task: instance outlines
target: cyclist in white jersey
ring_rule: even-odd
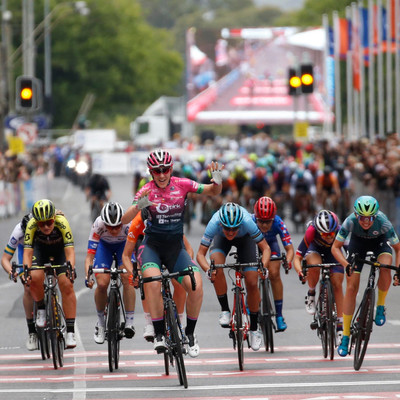
[[[18,274],[16,273],[12,277],[12,266],[11,261],[16,250],[17,251],[18,263],[22,264],[24,241],[25,228],[32,216],[30,213],[25,215],[21,221],[14,228],[2,255],[1,264],[3,268],[8,275],[10,279],[16,279]],[[33,300],[28,286],[24,285],[23,303],[28,329],[28,338],[26,342],[27,350],[32,351],[38,349],[38,340],[35,325],[33,318]]]
[[[123,208],[119,203],[113,202],[109,202],[104,205],[99,216],[92,225],[88,243],[88,250],[85,262],[85,276],[87,277],[90,264],[95,268],[103,268],[110,269],[113,262],[113,254],[116,253],[119,267],[123,267],[122,258],[122,253],[124,249],[130,225],[130,224],[122,224],[121,219],[123,212]],[[94,296],[98,320],[95,327],[94,339],[96,343],[101,344],[105,342],[105,317],[104,313],[107,301],[107,292],[110,281],[110,274],[95,274],[97,285]],[[135,330],[133,324],[134,320],[135,302],[135,290],[133,286],[129,284],[129,277],[133,271],[129,269],[129,265],[127,265],[128,272],[121,275],[123,290],[123,298],[126,316],[125,337],[131,338],[135,335]],[[92,288],[95,282],[86,280],[85,283],[87,287]]]

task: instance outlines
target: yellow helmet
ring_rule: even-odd
[[[54,218],[55,214],[55,207],[52,201],[47,199],[41,199],[34,204],[32,208],[32,214],[36,221],[45,221]]]

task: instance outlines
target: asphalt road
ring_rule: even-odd
[[[65,367],[55,371],[50,360],[42,360],[38,351],[28,352],[25,348],[27,333],[22,306],[22,286],[9,281],[4,273],[0,281],[0,399],[58,399],[174,399],[178,398],[197,399],[261,399],[265,400],[334,399],[393,399],[400,398],[399,384],[400,358],[400,311],[397,305],[400,288],[391,288],[387,300],[387,322],[383,328],[375,327],[364,363],[359,373],[354,371],[351,356],[330,361],[324,359],[316,333],[308,328],[312,318],[303,310],[306,287],[301,285],[293,271],[288,275],[283,275],[285,291],[284,314],[288,327],[287,331],[275,335],[275,354],[246,349],[244,372],[239,371],[236,353],[228,336],[228,331],[218,326],[219,307],[211,284],[204,279],[204,299],[197,330],[201,353],[197,359],[185,358],[189,384],[188,390],[180,387],[174,370],[168,378],[163,373],[163,360],[142,337],[144,319],[139,300],[135,317],[136,335],[132,340],[124,339],[121,344],[121,359],[119,371],[108,372],[107,344],[97,345],[92,338],[96,316],[92,291],[84,286],[83,264],[90,227],[89,210],[83,194],[79,189],[63,179],[52,181],[50,196],[65,213],[72,226],[76,245],[78,276],[75,286],[78,302],[78,312],[76,328],[78,346],[73,350],[65,350]],[[113,199],[127,207],[131,200],[131,177],[111,177]],[[3,248],[18,218],[1,221],[0,238]],[[204,227],[196,222],[189,235],[189,239],[196,252]],[[296,247],[302,237],[294,233],[293,238]]]

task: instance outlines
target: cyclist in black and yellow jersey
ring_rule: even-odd
[[[53,265],[60,265],[69,260],[75,273],[75,254],[73,236],[68,221],[62,213],[56,211],[53,202],[47,199],[43,199],[36,202],[32,208],[32,217],[29,221],[25,230],[24,245],[23,264],[29,267],[34,266],[41,266],[51,261]],[[67,277],[65,268],[59,268],[57,271],[58,282],[62,297],[62,304],[65,315],[67,328],[66,345],[69,349],[75,347],[76,343],[74,329],[76,314],[76,297],[72,281]],[[36,321],[37,327],[44,327],[46,323],[44,296],[44,270],[32,270],[31,274],[30,289],[32,296],[38,307]]]

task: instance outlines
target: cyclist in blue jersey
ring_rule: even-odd
[[[122,255],[130,226],[130,224],[122,224],[121,220],[123,213],[123,208],[119,203],[113,202],[108,202],[103,207],[100,214],[95,220],[92,226],[89,237],[87,255],[85,261],[85,276],[87,277],[90,264],[95,268],[103,268],[110,269],[113,263],[113,254],[116,253],[119,267],[123,266]],[[96,343],[101,344],[105,342],[105,309],[107,302],[107,293],[110,280],[110,274],[96,274],[97,288],[96,286],[94,297],[98,319],[95,328],[94,339]],[[133,272],[132,265],[128,264],[126,268],[128,272],[120,275],[123,287],[123,299],[125,308],[126,324],[124,329],[125,337],[129,339],[134,336],[135,330],[133,325],[134,321],[135,303],[135,288],[129,284],[129,277]],[[90,281],[86,279],[85,282],[86,286],[91,289],[94,285],[94,281]]]
[[[225,203],[213,216],[207,225],[201,241],[197,255],[197,261],[213,283],[221,309],[219,322],[222,327],[229,327],[231,316],[227,294],[227,285],[224,272],[221,268],[210,276],[210,266],[206,258],[207,251],[210,247],[210,258],[217,264],[224,264],[232,246],[236,246],[239,263],[249,263],[257,261],[257,252],[256,243],[262,253],[262,265],[267,268],[271,253],[269,246],[253,219],[251,214],[244,208],[234,203]],[[262,340],[261,334],[258,328],[258,316],[260,301],[260,295],[258,287],[258,274],[257,267],[244,269],[245,281],[247,293],[247,302],[250,313],[250,347],[255,351],[259,350]]]
[[[33,215],[29,213],[25,215],[21,221],[14,227],[8,242],[6,246],[1,260],[1,264],[6,273],[8,274],[10,279],[16,279],[18,274],[12,275],[12,265],[11,261],[15,252],[17,251],[18,263],[22,265],[24,244],[24,235],[27,224]],[[28,329],[28,338],[26,342],[27,350],[32,351],[38,349],[38,341],[35,324],[33,318],[33,300],[30,291],[29,286],[23,284],[24,290],[23,299],[23,303]]]
[[[388,219],[385,214],[380,211],[378,202],[373,196],[361,196],[355,200],[354,207],[354,212],[345,219],[332,247],[332,255],[345,267],[350,266],[349,261],[342,255],[341,248],[351,233],[348,248],[349,257],[356,253],[363,259],[368,251],[373,251],[379,262],[385,264],[392,264],[392,247],[395,253],[396,266],[400,264],[400,244],[399,239],[391,223]],[[360,262],[355,265],[354,271],[350,271],[350,275],[347,279],[347,284],[344,298],[343,317],[343,336],[342,341],[338,349],[338,354],[343,357],[347,355],[349,342],[351,321],[353,316],[363,263]],[[375,319],[375,324],[380,327],[386,322],[385,309],[385,301],[391,282],[391,271],[388,269],[383,269],[379,271],[378,288],[378,295]]]
[[[281,261],[274,261],[274,257],[280,257],[281,253],[277,238],[279,236],[285,249],[288,264],[290,269],[294,254],[294,249],[289,231],[281,218],[277,214],[277,208],[275,203],[271,198],[264,196],[257,200],[254,207],[253,219],[263,234],[271,250],[271,259],[268,268],[274,299],[276,314],[276,318],[277,332],[286,331],[287,325],[282,315],[283,299],[283,286],[280,274]]]

